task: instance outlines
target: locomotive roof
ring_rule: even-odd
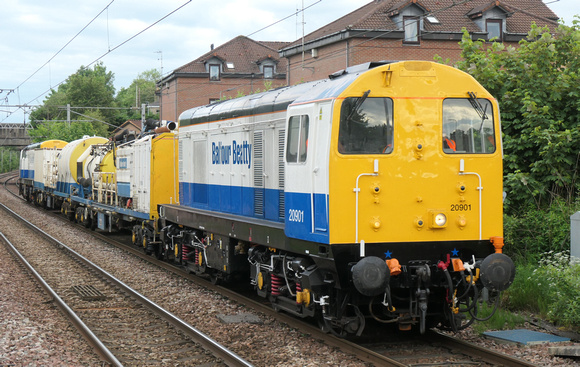
[[[184,111],[179,118],[180,127],[239,117],[253,115],[284,111],[293,103],[303,103],[318,100],[335,98],[363,72],[383,63],[368,63],[344,70],[334,74],[331,78],[299,84],[294,86],[284,87],[261,93],[223,101],[204,106],[194,108]]]

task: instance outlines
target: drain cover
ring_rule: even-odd
[[[81,299],[90,301],[95,300],[103,300],[107,297],[93,286],[91,285],[81,285],[79,286],[73,286],[71,289],[81,297]]]

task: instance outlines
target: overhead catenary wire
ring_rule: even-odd
[[[156,21],[137,33],[112,48],[108,47],[108,51],[103,54],[91,62],[85,67],[89,67],[96,63],[109,54],[124,45],[170,16],[181,9],[188,4],[192,2],[192,0],[189,0],[184,3]],[[55,88],[59,86],[64,83],[67,79],[62,80],[62,81],[43,92],[36,97],[32,99],[24,105],[28,105],[34,101],[37,100]],[[23,84],[53,59],[75,38],[82,32],[82,30],[72,39],[48,61],[42,66],[32,75],[19,85],[20,86]],[[90,22],[92,22],[109,7],[114,0],[113,0]],[[18,108],[6,116],[2,121],[3,122],[9,117],[16,112],[22,108]],[[90,23],[83,28],[84,31]]]
[[[192,0],[188,0],[188,1],[178,7],[172,11],[156,21],[137,33],[110,49],[106,52],[85,66],[89,67],[96,63],[109,54],[127,43],[140,35],[173,14],[181,9],[188,4],[192,2]],[[50,91],[52,88],[46,91],[45,91],[38,96],[32,99],[29,103],[39,98]],[[58,86],[63,84],[66,80],[66,79],[55,85]]]
[[[17,89],[19,88],[29,80],[48,64],[57,56],[89,26],[106,10],[110,7],[110,5],[116,0],[111,0],[111,2],[107,5],[91,20],[74,36],[63,46],[47,61],[28,77],[21,83],[15,88]]]

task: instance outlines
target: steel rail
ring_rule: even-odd
[[[246,306],[260,311],[279,320],[310,334],[315,338],[322,340],[328,345],[338,348],[343,351],[351,353],[364,361],[383,366],[403,367],[408,365],[375,352],[355,343],[326,334],[317,327],[285,314],[277,312],[270,307],[243,296],[227,288],[215,285],[204,279],[194,275],[184,273],[182,269],[168,263],[156,259],[143,253],[140,249],[125,245],[102,234],[90,231],[81,226],[80,229],[108,243],[112,243],[137,256],[166,270],[183,277],[211,290],[220,292],[229,298]],[[432,342],[437,342],[450,348],[460,351],[465,354],[476,356],[494,364],[512,367],[530,367],[534,365],[519,359],[472,344],[436,331],[431,331],[422,339]]]
[[[48,240],[52,242],[57,246],[66,250],[70,256],[79,261],[91,269],[99,273],[114,285],[121,289],[131,296],[138,300],[141,304],[167,321],[183,332],[205,348],[210,351],[217,357],[223,360],[226,365],[233,367],[249,367],[254,366],[213,339],[199,330],[193,327],[161,307],[127,285],[61,242],[19,215],[3,204],[0,203],[0,208],[4,210],[14,217],[21,221],[28,227],[44,236]]]
[[[514,357],[488,349],[450,336],[437,331],[432,330],[427,334],[423,338],[432,342],[435,341],[452,349],[458,350],[465,354],[479,357],[480,358],[487,362],[497,365],[513,367],[534,367],[535,365]]]
[[[54,301],[59,308],[72,323],[80,333],[89,343],[100,357],[106,362],[114,366],[122,366],[122,364],[90,329],[78,316],[58,295],[42,277],[22,255],[6,237],[0,231],[0,238],[5,245],[12,253],[27,269],[30,272],[45,291]]]

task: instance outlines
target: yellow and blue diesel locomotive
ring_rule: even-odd
[[[397,323],[402,330],[417,325],[421,332],[434,324],[459,330],[477,319],[478,301],[485,287],[494,293],[507,289],[516,275],[512,260],[502,252],[503,242],[502,205],[503,198],[500,120],[497,101],[471,76],[454,68],[430,62],[410,61],[391,63],[368,63],[333,74],[329,79],[292,86],[187,110],[179,118],[179,203],[160,205],[162,248],[193,272],[210,274],[214,280],[248,274],[257,294],[269,298],[275,308],[302,317],[318,316],[324,328],[339,335],[360,334],[369,318],[385,323]]]

